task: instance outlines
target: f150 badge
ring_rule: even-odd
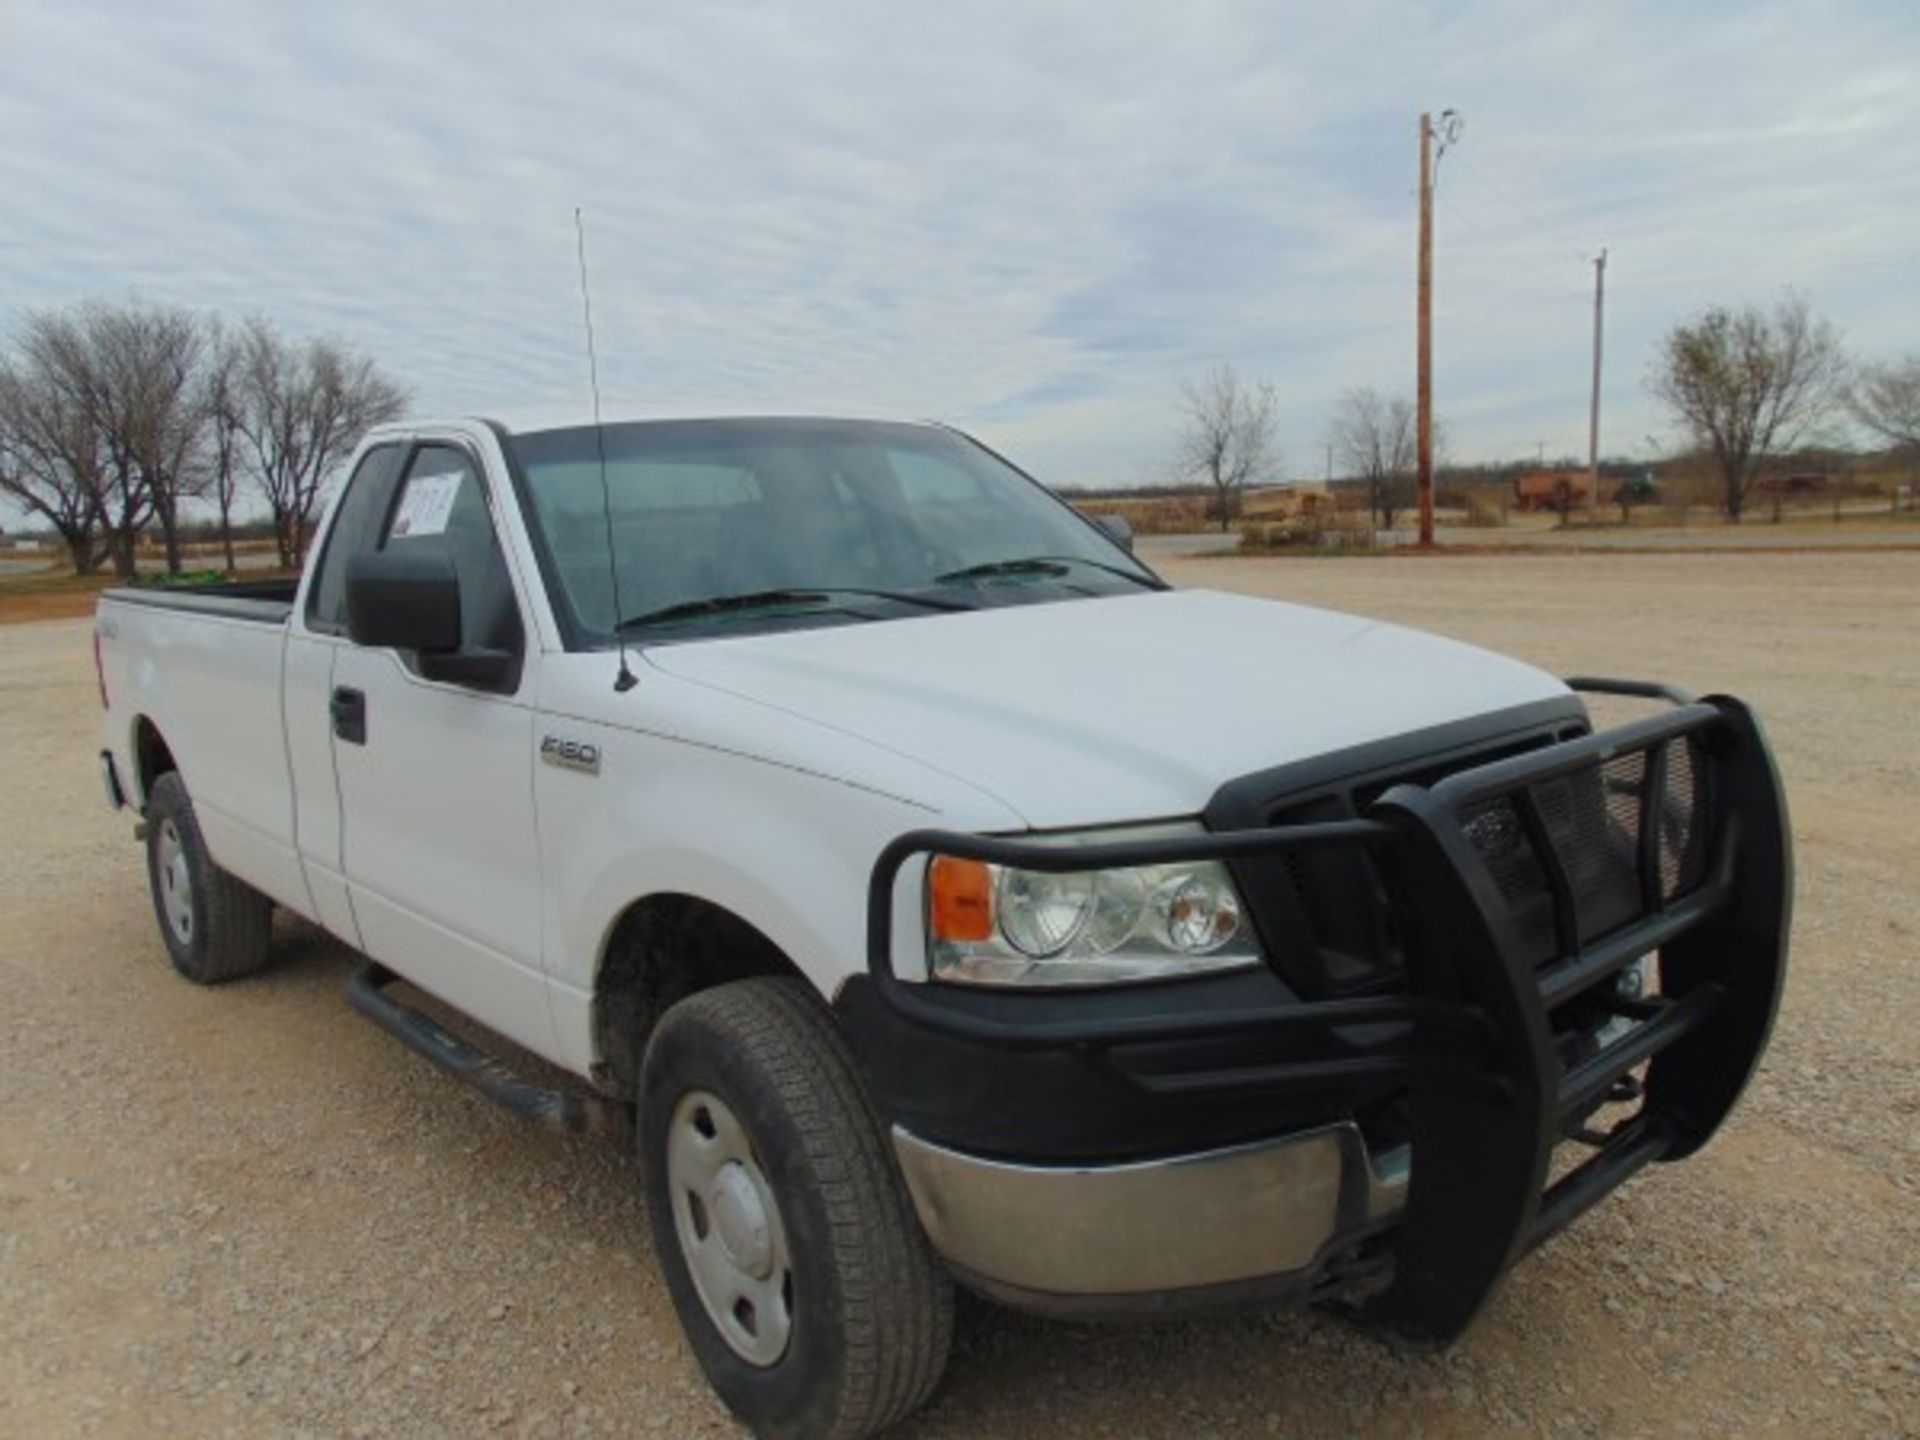
[[[597,746],[548,734],[542,740],[540,748],[541,757],[546,763],[588,774],[599,774],[601,760],[600,750]]]

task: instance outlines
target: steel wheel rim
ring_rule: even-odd
[[[777,1200],[755,1153],[748,1133],[728,1106],[711,1092],[689,1091],[677,1104],[667,1132],[666,1170],[674,1228],[692,1283],[711,1321],[736,1356],[760,1369],[776,1364],[786,1351],[792,1334],[793,1281],[790,1249]]]
[[[163,912],[173,936],[183,946],[192,943],[194,931],[194,912],[191,876],[185,847],[175,823],[169,818],[160,823],[157,846],[156,872]]]

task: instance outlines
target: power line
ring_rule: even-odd
[[[1534,204],[1521,200],[1501,182],[1496,181],[1490,172],[1461,156],[1460,166],[1486,193],[1478,197],[1505,211],[1524,229],[1544,233],[1553,233],[1580,227],[1579,218],[1572,216],[1549,216],[1535,209]],[[1582,252],[1576,252],[1578,259],[1584,264],[1588,257]]]
[[[1562,261],[1515,247],[1512,234],[1500,235],[1488,230],[1478,221],[1459,214],[1450,206],[1447,224],[1449,232],[1462,220],[1467,234],[1483,242],[1464,257],[1466,265],[1495,270],[1503,292],[1515,289],[1514,280],[1531,281],[1565,292],[1541,299],[1537,298],[1529,303],[1562,303],[1586,305],[1585,289],[1580,277],[1588,259],[1582,255],[1578,260]]]

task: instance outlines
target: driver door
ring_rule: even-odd
[[[519,658],[512,679],[498,691],[425,679],[410,652],[342,644],[333,668],[334,753],[341,801],[343,869],[364,950],[390,969],[538,1053],[551,1053],[552,1037],[541,962],[540,864],[533,807],[534,720],[523,608],[499,539],[482,463],[461,445],[432,443],[416,446],[376,547],[444,553],[460,580],[464,648],[504,649]]]

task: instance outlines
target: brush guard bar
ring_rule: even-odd
[[[1219,1092],[1390,1083],[1403,1085],[1413,1167],[1405,1211],[1388,1237],[1392,1281],[1354,1306],[1357,1319],[1413,1346],[1445,1345],[1467,1328],[1514,1264],[1650,1162],[1684,1159],[1707,1141],[1734,1105],[1764,1051],[1784,981],[1792,888],[1790,841],[1779,778],[1758,720],[1741,701],[1638,682],[1580,678],[1576,690],[1666,701],[1672,708],[1616,727],[1454,773],[1429,786],[1395,785],[1354,820],[1067,848],[1018,839],[920,829],[895,839],[875,861],[868,898],[868,968],[878,995],[907,1022],[1005,1048],[1076,1047],[1098,1053],[1145,1091]],[[1405,953],[1403,992],[1211,1012],[1026,1022],[1008,1005],[971,1005],[958,985],[901,981],[891,966],[895,880],[910,858],[940,854],[1051,872],[1282,854],[1325,846],[1364,846],[1382,877]],[[1493,806],[1521,828],[1551,903],[1551,942],[1544,956],[1470,827]],[[1631,918],[1596,903],[1591,853],[1554,830],[1556,788],[1574,784],[1604,799],[1614,866],[1630,865]],[[1258,1043],[1259,1057],[1194,1075],[1128,1066],[1134,1048],[1191,1039]],[[1694,799],[1691,861],[1674,856],[1669,789],[1680,766]],[[1596,1010],[1626,1022],[1593,1052],[1569,1057],[1559,1039]],[[1658,952],[1656,991],[1629,999],[1613,982],[1631,963]],[[1638,1095],[1639,1109],[1603,1132],[1588,1123],[1605,1101]],[[1556,1150],[1571,1139],[1594,1152],[1550,1184]]]

